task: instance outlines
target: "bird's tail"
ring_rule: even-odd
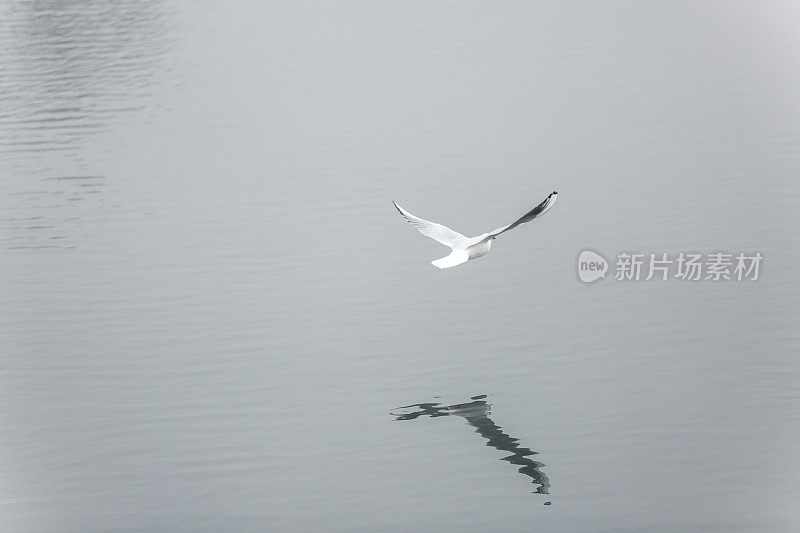
[[[455,250],[447,256],[431,262],[433,265],[441,269],[453,267],[462,264],[469,260],[469,254],[464,250]]]

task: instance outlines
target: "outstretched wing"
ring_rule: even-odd
[[[528,222],[536,218],[541,216],[549,210],[554,204],[557,198],[557,192],[554,191],[541,203],[530,211],[514,222],[508,225],[498,228],[491,232],[487,238],[495,237],[500,234],[514,228],[523,223]]]
[[[467,238],[465,236],[443,225],[425,220],[417,217],[404,209],[395,202],[393,202],[396,208],[407,221],[418,229],[422,234],[431,238],[444,245],[454,248],[455,245]]]

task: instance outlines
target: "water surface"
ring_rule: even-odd
[[[5,2],[0,9],[0,296],[0,529],[7,531],[209,530],[674,531],[796,531],[800,525],[798,312],[800,119],[800,12],[794,3],[548,3],[485,5],[418,2],[376,5],[312,3],[193,3],[175,2]],[[578,282],[574,260],[584,247],[605,252],[761,252],[765,258],[758,282]],[[418,234],[399,217],[390,201],[468,234],[478,234],[513,220],[557,189],[560,201],[545,217],[501,236],[489,256],[443,272],[428,264],[447,250]]]

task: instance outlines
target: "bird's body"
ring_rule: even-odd
[[[511,224],[499,228],[491,232],[474,237],[467,237],[445,226],[419,218],[402,208],[395,202],[394,204],[403,217],[423,234],[451,248],[452,252],[447,256],[431,262],[439,268],[450,268],[487,254],[491,249],[492,241],[496,236],[517,226],[540,216],[549,210],[555,202],[558,194],[554,191],[539,205]]]
[[[468,253],[469,259],[474,259],[480,257],[489,253],[492,244],[491,239],[488,240],[479,242],[479,243],[471,246],[466,249]]]

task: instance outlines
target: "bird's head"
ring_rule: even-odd
[[[493,240],[497,238],[494,236],[490,238]]]

